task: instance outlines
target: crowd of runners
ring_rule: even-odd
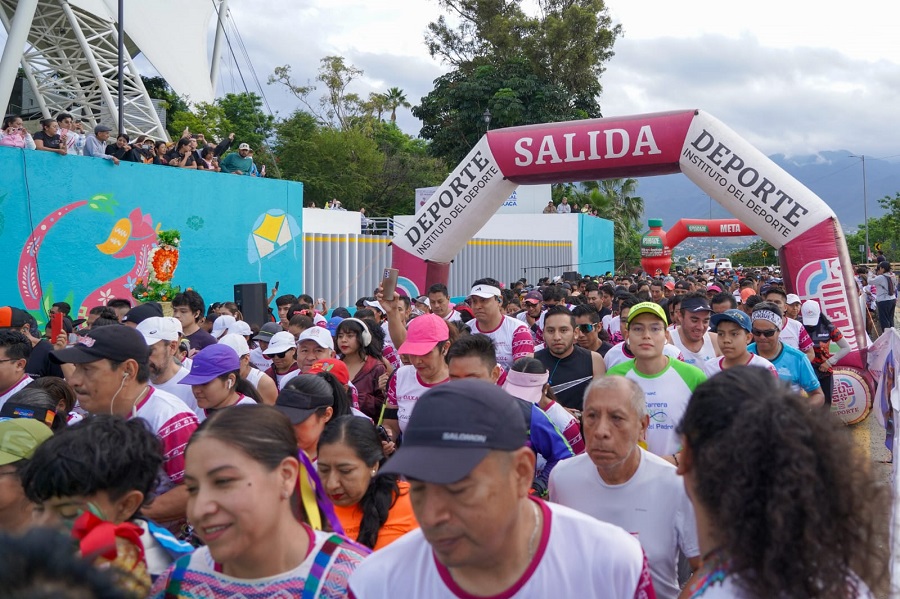
[[[12,597],[387,597],[822,598],[873,597],[887,585],[888,533],[878,522],[888,498],[831,408],[832,369],[850,348],[814,300],[801,301],[767,268],[737,272],[694,272],[662,277],[608,276],[511,282],[482,277],[455,303],[442,283],[418,297],[385,297],[380,288],[351,306],[328,309],[308,294],[274,296],[270,322],[250,325],[233,302],[209,304],[192,289],[174,297],[168,317],[162,305],[121,298],[76,315],[67,303],[53,304],[64,324],[57,334],[17,306],[0,307],[0,593]],[[888,264],[886,285],[897,292]]]

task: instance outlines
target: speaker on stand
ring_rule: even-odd
[[[234,285],[234,301],[243,315],[244,321],[251,325],[255,325],[259,327],[269,321],[269,316],[267,302],[267,287],[266,283],[253,283],[249,284],[238,284]]]

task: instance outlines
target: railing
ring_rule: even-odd
[[[395,225],[393,218],[389,217],[375,217],[366,219],[366,225],[361,226],[363,235],[375,235],[388,236],[390,237],[394,235]]]

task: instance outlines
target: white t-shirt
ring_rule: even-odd
[[[451,304],[449,311],[448,316],[443,319],[449,323],[459,321],[461,320],[461,316],[460,312],[453,309],[454,304]]]
[[[647,558],[657,597],[661,599],[676,599],[679,593],[678,576],[678,548],[686,557],[695,557],[700,555],[694,510],[674,465],[638,447],[641,457],[638,469],[629,481],[618,485],[611,485],[604,482],[587,453],[560,462],[550,474],[549,494],[552,501],[572,508],[603,521],[620,526],[640,541]]]
[[[256,390],[259,386],[259,381],[266,375],[261,371],[255,368],[251,367],[246,378],[247,381],[251,383]]]
[[[496,596],[504,599],[601,597],[605,599],[632,599],[651,596],[649,571],[638,541],[618,527],[605,523],[563,506],[539,502],[543,515],[543,526],[537,550],[524,574],[506,591]],[[433,599],[455,599],[472,596],[461,589],[454,581],[448,569],[439,563],[420,529],[416,529],[365,559],[350,576],[350,597],[357,599],[381,599],[387,597],[417,597]]]
[[[703,337],[703,343],[699,351],[695,352],[686,347],[682,339],[680,330],[676,330],[671,336],[673,345],[679,349],[682,353],[684,362],[703,369],[703,363],[716,359],[716,348],[709,333],[705,333]]]
[[[250,364],[255,368],[263,372],[272,366],[272,361],[265,356],[260,348],[258,347],[251,349],[249,356]]]
[[[802,324],[796,320],[785,318],[783,327],[779,337],[782,343],[789,346],[804,352],[812,346],[812,341]]]
[[[224,408],[218,408],[211,410],[207,410],[199,408],[197,415],[199,421],[203,422],[216,411],[223,409],[227,409],[227,407]],[[232,407],[238,405],[258,405],[255,400],[242,394],[239,394],[240,398],[236,403],[228,407]]]
[[[633,358],[633,355],[625,354],[625,342],[623,341],[613,346],[604,357],[604,360],[607,370],[618,364]],[[684,361],[681,351],[673,345],[666,343],[663,348],[663,354],[681,361]]]
[[[182,366],[177,373],[164,383],[153,383],[156,388],[166,392],[170,393],[182,401],[197,414],[198,408],[196,400],[193,394],[191,385],[186,385],[180,384],[180,381],[189,375],[190,370]]]
[[[680,440],[675,430],[683,415],[691,395],[696,387],[707,378],[703,371],[696,367],[684,363],[670,357],[668,366],[658,374],[650,376],[640,373],[635,369],[633,360],[622,363],[607,371],[607,375],[621,375],[634,381],[644,390],[647,408],[650,416],[650,423],[646,434],[647,444],[650,451],[657,455],[672,455],[680,449]]]
[[[28,386],[33,380],[30,376],[24,375],[22,379],[8,390],[0,395],[0,407],[1,409],[8,399],[21,390]]]
[[[302,373],[299,369],[289,371],[283,374],[276,373],[276,382],[278,390],[282,390],[289,381]]]
[[[481,330],[476,320],[469,321],[471,326],[474,322],[473,332],[484,334],[492,339],[496,353],[497,361],[505,370],[509,370],[516,360],[534,353],[534,340],[528,325],[508,315],[503,315],[500,325],[492,331]]]
[[[749,353],[750,357],[746,363],[745,366],[754,366],[764,368],[768,370],[777,378],[778,374],[777,370],[770,361],[756,354]],[[706,375],[710,378],[723,370],[722,365],[725,359],[724,355],[723,357],[717,359],[708,361],[703,365],[703,369]]]
[[[398,421],[401,432],[405,432],[408,422],[417,401],[421,395],[431,388],[446,381],[432,384],[427,384],[420,379],[414,366],[409,365],[400,367],[391,379],[387,392],[387,408],[398,409]]]

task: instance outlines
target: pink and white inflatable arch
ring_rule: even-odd
[[[725,125],[704,111],[691,110],[525,126],[488,131],[438,189],[408,228],[396,234],[393,247],[393,267],[400,269],[407,292],[414,296],[435,282],[447,282],[450,262],[519,185],[661,175],[681,172],[778,250],[786,286],[803,299],[818,299],[824,312],[845,336],[853,350],[840,365],[862,370],[867,337],[857,296],[852,266],[843,233],[835,215],[826,203]],[[851,403],[870,398],[868,386],[836,377],[835,402],[843,392]]]

